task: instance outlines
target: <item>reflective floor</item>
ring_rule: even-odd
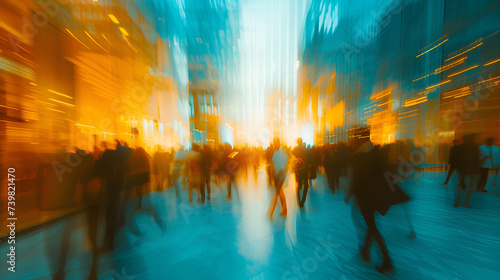
[[[134,211],[135,203],[130,204],[128,224],[118,233],[115,251],[99,256],[99,279],[340,279],[461,279],[500,279],[500,210],[500,188],[487,187],[488,193],[473,193],[472,208],[453,208],[454,181],[447,186],[442,185],[444,172],[426,172],[401,184],[412,199],[409,203],[392,207],[385,217],[377,216],[377,222],[388,246],[395,270],[385,277],[373,268],[382,261],[378,247],[372,245],[371,264],[364,263],[357,252],[365,230],[361,215],[355,207],[343,203],[344,192],[332,194],[321,177],[315,180],[304,209],[299,210],[295,203],[294,184],[290,179],[286,190],[288,217],[279,217],[279,208],[272,220],[266,214],[271,192],[267,190],[263,170],[257,177],[238,181],[239,189],[231,201],[227,201],[225,188],[213,186],[211,202],[202,205],[196,201],[189,205],[186,190],[178,200],[173,189],[147,194],[144,199],[143,210]],[[73,225],[70,249],[66,266],[66,279],[87,279],[91,264],[90,243],[86,240],[85,217],[81,215],[71,221],[56,224],[17,238],[17,268],[16,279],[51,279],[56,270],[62,232],[68,224]],[[155,217],[166,219],[167,229],[163,234]],[[11,275],[1,269],[0,279],[10,279]],[[410,223],[414,226],[417,238],[410,238]],[[0,247],[4,253],[8,246],[5,242]],[[348,183],[345,178],[341,183],[345,188]],[[405,215],[404,207],[410,215]]]

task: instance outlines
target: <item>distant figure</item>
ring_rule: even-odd
[[[464,144],[459,145],[459,149],[460,161],[458,167],[460,181],[457,187],[456,193],[456,197],[455,202],[453,206],[458,208],[460,205],[462,192],[467,188],[466,181],[466,177],[470,178],[469,179],[469,186],[467,190],[466,197],[464,203],[464,207],[471,208],[470,203],[472,193],[476,186],[478,181],[479,175],[479,148],[475,142],[475,134],[463,136]]]
[[[136,187],[137,194],[139,198],[139,202],[135,209],[138,210],[142,209],[143,188],[150,183],[150,174],[151,170],[150,163],[151,160],[149,154],[141,147],[136,148],[138,149],[133,150],[132,157],[132,164],[131,177],[132,187]]]
[[[225,144],[218,164],[217,172],[216,172],[218,176],[226,177],[227,179],[226,183],[227,193],[227,200],[232,200],[232,186],[234,185],[237,196],[238,194],[238,190],[236,184],[236,176],[239,172],[241,168],[241,160],[242,162],[241,154],[237,150],[232,148],[230,144]]]
[[[181,183],[182,185],[181,179],[183,175],[184,166],[185,162],[185,158],[186,156],[182,146],[178,146],[180,147],[175,151],[174,156],[174,161],[172,171],[172,179],[177,198],[179,198],[180,191],[179,189]]]
[[[340,184],[341,162],[339,157],[339,153],[338,149],[336,145],[329,144],[327,148],[325,155],[325,172],[327,176],[328,185],[332,192],[333,193],[340,188]]]
[[[211,198],[211,187],[210,183],[211,179],[212,166],[213,158],[212,151],[208,145],[205,145],[203,149],[201,158],[202,172],[202,178],[200,186],[202,203],[205,201],[205,187],[206,189],[207,199],[210,200]]]
[[[274,184],[274,175],[272,170],[272,158],[274,149],[273,144],[274,143],[270,143],[270,144],[266,149],[263,154],[265,162],[267,163],[266,168],[266,174],[268,178],[268,186],[273,186]]]
[[[490,169],[497,169],[497,164],[496,164],[499,153],[499,147],[493,146],[494,140],[493,138],[488,138],[486,141],[486,145],[479,146],[480,155],[479,153],[480,167],[480,176],[478,184],[478,192],[489,192],[483,188],[485,188],[488,180],[488,176]]]
[[[89,188],[90,183],[94,173],[93,166],[93,161],[92,154],[88,153],[82,149],[76,148],[76,153],[72,154],[68,153],[68,155],[73,155],[81,160],[79,165],[75,166],[75,175],[82,188],[82,201],[86,206],[87,230],[87,234],[91,244],[92,263],[89,279],[97,279],[98,256],[97,230],[99,211],[100,207],[99,202],[99,198],[97,195],[93,196]],[[56,257],[51,256],[51,260],[57,267],[57,271],[53,278],[57,280],[61,279],[66,279],[64,270],[66,266],[71,240],[73,233],[77,231],[78,223],[74,217],[67,217],[63,223],[62,231],[58,234],[56,238],[52,237],[48,241],[48,252],[53,253],[55,251],[51,244],[61,243],[59,255]]]
[[[83,158],[82,163],[77,169],[82,187],[83,195],[83,201],[87,206],[87,231],[89,240],[91,243],[92,263],[90,271],[89,279],[97,279],[98,261],[98,228],[99,214],[101,206],[101,193],[97,192],[92,192],[91,189],[93,181],[94,171],[94,160],[93,155],[82,150],[77,150],[77,153]]]
[[[272,218],[279,198],[281,204],[282,210],[280,214],[282,216],[287,216],[287,209],[285,196],[282,188],[287,174],[288,159],[288,154],[280,144],[280,140],[277,136],[273,140],[273,148],[271,158],[271,170],[270,174],[274,177],[274,181],[276,192],[270,204],[268,211],[268,215]]]
[[[106,205],[106,220],[104,241],[100,251],[105,252],[113,251],[114,247],[114,240],[117,229],[120,210],[120,194],[125,182],[126,172],[126,165],[123,160],[124,154],[120,154],[118,151],[119,142],[117,141],[117,150],[113,150],[106,146],[101,156],[95,164],[95,173],[102,178],[106,200],[104,202]]]
[[[458,146],[459,141],[456,139],[454,140],[453,141],[453,145],[450,149],[449,158],[449,162],[448,162],[450,166],[444,185],[447,185],[454,171],[458,168],[460,160],[459,149],[459,144]]]
[[[202,176],[202,156],[199,145],[193,143],[192,148],[189,154],[189,183],[188,190],[189,200],[190,204],[193,200],[192,197],[193,189],[197,189],[201,195],[202,203],[204,203],[205,195],[204,190],[205,189],[201,190]],[[198,197],[198,201],[200,201],[200,197]],[[203,194],[200,193],[203,191]]]
[[[335,191],[334,177],[333,170],[333,159],[334,153],[332,144],[328,144],[324,146],[324,170],[327,181],[327,184],[330,190],[331,190],[333,194]]]
[[[295,163],[294,170],[296,178],[297,184],[296,194],[297,196],[297,201],[300,208],[303,208],[307,195],[309,188],[309,184],[308,180],[309,174],[312,158],[311,151],[304,146],[302,142],[302,138],[297,138],[297,146],[293,150],[292,154],[294,155],[295,159]],[[302,198],[301,199],[300,192],[301,188],[303,190]]]
[[[313,146],[310,150],[312,158],[311,159],[311,164],[309,170],[309,187],[312,188],[313,186],[312,181],[316,179],[317,177],[317,169],[319,162],[319,157],[317,149]]]
[[[163,189],[163,185],[165,181],[169,176],[168,176],[170,168],[168,160],[169,155],[166,151],[165,152],[161,146],[162,145],[157,145],[157,151],[154,153],[153,158],[153,173],[155,178],[156,184],[156,188],[157,190],[161,190]]]

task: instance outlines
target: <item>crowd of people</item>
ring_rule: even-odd
[[[318,147],[305,145],[299,137],[296,147],[288,147],[281,144],[277,136],[267,149],[246,147],[234,148],[229,144],[216,146],[192,144],[192,148],[188,150],[182,148],[165,150],[159,145],[152,156],[142,147],[131,148],[124,142],[116,140],[113,146],[104,142],[91,153],[77,148],[75,154],[81,158],[71,183],[82,187],[83,199],[87,206],[88,230],[93,260],[89,279],[97,279],[97,259],[99,254],[113,251],[116,233],[126,225],[129,205],[136,210],[142,210],[142,198],[145,192],[162,191],[169,188],[175,189],[176,199],[180,202],[182,198],[181,194],[187,190],[189,204],[195,199],[202,204],[211,200],[214,186],[225,185],[228,200],[232,200],[234,192],[238,196],[237,177],[242,176],[257,176],[259,170],[265,170],[268,184],[273,193],[267,213],[272,218],[279,200],[281,207],[280,216],[287,216],[287,202],[282,188],[288,176],[294,176],[296,183],[296,202],[299,208],[304,208],[312,182],[320,174],[324,174],[329,189],[333,194],[342,189],[340,178],[346,176],[350,178],[350,185],[343,188],[346,193],[344,200],[346,204],[354,197],[354,204],[363,216],[367,229],[360,251],[361,259],[370,263],[370,244],[374,238],[383,254],[383,263],[376,269],[382,273],[393,269],[387,248],[375,222],[375,211],[384,215],[392,205],[403,203],[410,199],[393,180],[388,179],[390,174],[401,177],[398,173],[398,161],[394,159],[394,151],[402,150],[397,143],[382,146],[373,144],[368,135],[347,143],[331,144]],[[498,147],[493,146],[493,139],[489,138],[486,145],[480,147],[475,144],[475,135],[463,137],[463,144],[455,141],[450,153],[450,166],[445,184],[449,182],[453,172],[457,170],[459,179],[455,207],[459,207],[461,194],[466,187],[465,177],[471,177],[464,205],[468,208],[473,189],[483,192],[487,181],[488,171],[497,167]],[[63,246],[57,278],[63,279],[67,238],[63,237]],[[166,231],[166,222],[154,210],[151,214],[164,234]],[[100,227],[105,228],[103,242],[98,242],[97,232]],[[416,234],[408,216],[411,237],[415,238]],[[100,216],[105,216],[104,222],[100,222]],[[135,195],[139,201],[132,200]]]
[[[488,192],[485,188],[488,181],[488,176],[491,170],[495,170],[495,178],[498,174],[498,168],[500,165],[500,148],[494,145],[494,138],[487,138],[485,145],[479,146],[476,142],[476,134],[463,136],[461,144],[458,139],[453,141],[454,145],[450,148],[449,161],[449,169],[445,180],[444,185],[448,185],[450,179],[455,171],[457,171],[459,182],[457,186],[456,197],[453,207],[460,207],[462,192],[466,191],[463,207],[472,208],[470,204],[473,191],[480,192]],[[491,186],[496,186],[494,181]]]

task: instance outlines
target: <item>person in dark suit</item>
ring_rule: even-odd
[[[296,189],[297,200],[300,208],[303,208],[307,195],[309,188],[308,178],[309,176],[309,170],[311,165],[312,157],[310,150],[305,147],[302,142],[302,138],[297,138],[297,146],[293,149],[292,154],[295,156],[297,163],[295,167],[295,172],[297,184],[297,191]],[[303,187],[303,191],[302,198],[300,196],[300,191]]]
[[[131,150],[124,146],[116,139],[116,149],[110,149],[106,148],[96,163],[95,167],[95,173],[102,177],[105,194],[106,214],[106,219],[105,234],[103,244],[99,251],[104,252],[113,252],[115,235],[119,227],[124,225],[125,221],[123,207],[124,200],[122,200],[120,196],[121,192],[125,187],[128,175],[129,169],[128,161],[131,156]]]
[[[453,173],[458,167],[460,159],[459,150],[459,144],[458,146],[459,141],[456,139],[454,140],[453,141],[453,145],[450,149],[449,158],[449,162],[448,162],[450,166],[444,185],[447,185]]]
[[[336,174],[336,168],[334,156],[335,156],[335,148],[332,144],[328,144],[325,148],[324,157],[324,166],[325,174],[327,178],[328,186],[332,192],[333,193],[335,193],[337,177]]]
[[[239,172],[241,168],[241,154],[237,150],[232,148],[230,144],[225,144],[219,161],[218,166],[216,173],[219,176],[223,176],[227,178],[227,199],[232,201],[232,189],[233,185],[235,191],[238,196],[238,192],[236,184],[236,176]]]
[[[310,148],[309,148],[312,157],[311,159],[311,163],[309,171],[309,185],[311,189],[313,187],[313,183],[312,183],[317,177],[317,170],[319,163],[320,158],[319,154],[319,150],[315,147],[314,146]]]
[[[362,146],[361,144],[352,158],[352,169],[353,173],[350,187],[343,201],[347,204],[352,196],[355,196],[361,212],[367,226],[367,231],[364,242],[360,250],[360,255],[365,262],[370,262],[370,250],[372,239],[375,239],[381,250],[383,258],[383,264],[375,268],[382,274],[393,269],[387,248],[375,222],[375,212],[378,211],[384,214],[390,205],[386,200],[386,192],[382,191],[386,186],[384,177],[385,167],[383,156],[378,147],[374,147],[372,143],[366,137]]]
[[[203,197],[203,202],[204,204],[205,195],[204,190],[201,189],[202,179],[202,155],[200,146],[197,144],[193,144],[189,156],[189,185],[188,189],[189,201],[191,204],[193,200],[192,198],[193,190],[197,189],[199,193],[198,197],[198,201],[201,201],[200,195]],[[200,193],[203,191],[203,194]]]
[[[463,137],[464,144],[459,145],[458,149],[460,162],[459,160],[458,168],[460,181],[457,187],[456,193],[456,197],[455,202],[453,206],[458,208],[460,205],[462,192],[467,188],[466,181],[466,177],[469,177],[469,186],[467,190],[466,197],[464,203],[464,207],[471,208],[470,204],[471,196],[473,191],[476,187],[479,177],[479,148],[475,141],[475,134],[471,134]]]
[[[205,188],[206,190],[206,194],[209,201],[211,198],[211,187],[210,183],[211,177],[212,164],[213,160],[212,152],[211,148],[207,145],[206,144],[203,148],[201,157],[202,173],[202,178],[200,186],[202,203],[206,202],[205,201]]]
[[[162,149],[161,145],[157,145],[157,151],[153,154],[152,169],[156,182],[156,190],[163,190],[165,180],[168,180],[168,185],[170,182],[169,175],[170,165],[169,158],[170,154]]]
[[[486,145],[479,146],[480,154],[480,175],[477,192],[489,192],[483,188],[485,188],[488,181],[488,175],[490,170],[497,169],[497,162],[496,158],[498,153],[499,148],[493,145],[494,139],[490,137],[486,141]]]

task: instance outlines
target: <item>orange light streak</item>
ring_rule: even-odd
[[[62,111],[55,109],[47,107],[46,108],[46,109],[61,113],[65,113],[66,112]]]
[[[97,128],[94,126],[86,125],[82,124],[74,124],[77,126],[91,128]]]
[[[75,40],[76,40],[88,49],[90,50],[90,48],[76,37],[67,27],[66,30]]]
[[[439,86],[447,83],[451,82],[451,80],[446,80],[448,81],[445,81],[435,85],[427,87],[426,90],[428,90]]]
[[[49,92],[65,97],[71,99],[73,99],[73,97],[66,95],[50,89],[48,89]]]
[[[472,66],[468,68],[450,75],[449,74],[448,78],[461,74],[467,71],[478,67],[478,65],[473,65],[475,66]]]
[[[419,80],[423,79],[430,76],[431,75],[433,74],[429,74],[427,75],[413,80],[413,82],[415,82]]]
[[[488,66],[495,63],[500,62],[500,58],[495,60],[494,60],[488,63],[484,64],[484,66]]]
[[[109,52],[103,47],[95,40],[94,39],[87,31],[85,31],[86,35],[97,45],[107,53]]]
[[[112,14],[108,14],[108,15],[110,18],[115,24],[119,24],[119,22],[117,18]]]
[[[423,97],[417,98],[410,100],[405,101],[405,104],[401,107],[408,107],[416,105],[422,103],[426,102],[428,100],[426,96]]]
[[[468,92],[467,96],[469,93],[470,95],[470,86],[466,86],[458,89],[446,92],[441,95],[443,95],[443,99],[452,98],[450,97],[455,97],[455,96],[463,94],[464,92]]]
[[[393,100],[390,100],[386,102],[378,105],[378,107],[381,107],[390,103],[391,102],[393,102]]]
[[[434,74],[437,74],[443,72],[463,63],[467,57],[462,57],[455,61],[445,65],[441,67],[436,69],[434,72]]]
[[[132,45],[124,34],[122,34],[122,36],[129,46],[137,53],[140,52]]]
[[[123,35],[128,36],[129,36],[129,34],[126,30],[125,28],[121,27],[119,27],[119,29]]]
[[[420,50],[418,51],[420,52],[427,48],[431,46],[435,43],[446,37],[448,35],[445,35],[443,36],[430,44],[426,46]]]
[[[112,44],[111,43],[104,34],[101,34],[104,38],[109,44],[110,45],[114,48],[116,49],[116,47]]]
[[[470,51],[482,45],[483,44],[482,42],[477,45],[467,50],[452,57],[445,60],[446,61],[450,60],[461,55]]]
[[[428,93],[436,91],[435,90],[435,88],[432,89],[423,91],[424,92],[417,93],[417,95],[424,94],[428,94]]]
[[[378,93],[373,95],[370,99],[379,99],[390,94],[395,87],[393,86],[391,87],[390,87]]]
[[[61,101],[51,98],[49,98],[49,100],[65,105],[73,107],[75,107],[75,105]]]
[[[447,39],[445,40],[439,44],[423,53],[420,53],[422,54],[416,56],[416,58],[417,58],[427,53],[441,45],[447,41],[449,40]]]

